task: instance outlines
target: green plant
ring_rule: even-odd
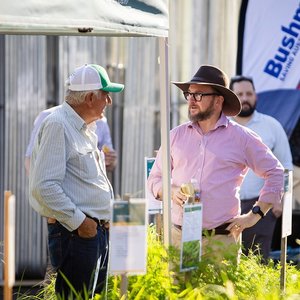
[[[146,300],[183,299],[194,300],[198,299],[213,300],[267,300],[296,299],[300,299],[300,272],[296,266],[287,264],[286,277],[286,293],[283,295],[280,289],[280,266],[271,261],[266,265],[261,263],[261,257],[251,254],[247,257],[242,255],[239,264],[233,263],[232,258],[228,255],[224,254],[225,259],[217,263],[208,257],[204,258],[200,261],[197,269],[184,273],[179,273],[179,255],[178,250],[171,247],[167,249],[163,246],[156,233],[154,226],[150,226],[148,232],[148,246],[147,273],[143,275],[129,276],[128,281],[128,288],[126,296],[121,297],[120,286],[120,276],[110,276],[108,282],[108,293],[94,296],[96,300],[107,299],[111,300],[128,299]],[[56,299],[54,293],[54,282],[52,281],[50,285],[33,298],[26,299]],[[82,300],[89,300],[86,294]]]

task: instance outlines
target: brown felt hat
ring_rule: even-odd
[[[209,65],[202,65],[190,81],[186,82],[171,82],[178,87],[183,91],[188,91],[189,86],[192,84],[203,85],[207,85],[212,87],[219,93],[224,97],[223,113],[228,116],[234,116],[240,113],[241,109],[241,103],[239,99],[235,93],[229,89],[229,81],[227,75],[221,70],[213,66]]]

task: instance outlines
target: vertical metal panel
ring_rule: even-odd
[[[45,37],[23,36],[5,36],[5,148],[4,189],[11,190],[16,197],[16,275],[20,278],[28,273],[38,276],[42,275],[42,266],[46,266],[46,242],[45,225],[40,217],[30,207],[28,201],[28,180],[25,173],[24,164],[24,155],[31,130],[33,121],[38,112],[45,107],[46,100],[45,59]]]
[[[144,156],[153,156],[153,133],[154,113],[158,108],[159,98],[156,93],[160,86],[158,66],[158,52],[157,39],[153,38],[130,38],[128,48],[128,56],[126,68],[125,97],[124,110],[122,166],[122,193],[130,193],[135,197],[142,197],[144,193],[144,176],[143,172],[144,166]]]
[[[5,158],[4,154],[5,150],[5,135],[4,137],[5,131],[5,36],[0,35],[0,90],[0,229],[3,229],[4,215],[4,164]],[[0,230],[0,259],[1,263],[0,264],[0,281],[4,280],[3,279],[3,266],[2,262],[3,258],[3,252],[4,230]]]

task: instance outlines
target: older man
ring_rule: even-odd
[[[106,171],[113,171],[116,165],[117,159],[116,151],[113,148],[111,136],[109,127],[105,115],[102,118],[96,121],[96,132],[98,139],[98,147],[100,151],[105,147],[109,149],[105,152],[104,151],[105,159]],[[26,151],[24,164],[27,175],[29,174],[30,164],[30,159],[32,152],[35,138],[44,119],[61,106],[59,105],[44,110],[39,113],[34,122],[34,125]]]
[[[237,115],[241,109],[241,103],[237,96],[228,88],[229,82],[225,72],[213,66],[203,65],[189,82],[175,82],[174,84],[181,89],[188,104],[190,121],[172,129],[170,136],[171,154],[172,197],[173,204],[172,211],[172,242],[176,245],[180,244],[183,209],[182,207],[186,200],[186,196],[181,191],[180,186],[194,178],[199,182],[200,196],[203,206],[203,227],[210,236],[203,237],[203,254],[208,252],[207,242],[212,239],[217,241],[213,252],[221,257],[225,255],[224,250],[225,248],[238,258],[241,231],[257,223],[275,203],[280,203],[283,186],[283,167],[268,148],[254,132],[228,119],[227,116]],[[240,214],[239,188],[249,168],[253,169],[260,177],[265,177],[266,183],[252,209],[245,215]],[[156,160],[149,176],[148,183],[149,188],[157,199],[162,199],[162,170],[161,151],[159,150]]]
[[[89,64],[76,69],[67,82],[67,91],[64,103],[43,122],[36,139],[31,159],[29,181],[30,203],[37,212],[48,218],[49,249],[52,265],[57,269],[57,276],[55,288],[57,293],[66,298],[71,294],[70,284],[78,294],[82,293],[85,289],[90,292],[96,283],[96,292],[100,292],[105,281],[108,255],[108,223],[110,216],[110,202],[113,197],[113,191],[105,171],[104,157],[97,147],[97,138],[95,121],[100,118],[106,106],[113,104],[109,92],[122,92],[124,85],[110,82],[105,69],[98,65]],[[100,273],[96,271],[97,262],[100,263]]]

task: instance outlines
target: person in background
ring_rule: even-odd
[[[105,106],[113,104],[109,92],[122,92],[124,85],[111,82],[105,69],[99,65],[87,64],[76,69],[66,82],[67,89],[64,103],[47,117],[41,125],[35,140],[31,157],[29,177],[29,200],[32,207],[41,215],[47,218],[48,228],[48,239],[51,262],[57,273],[55,284],[55,293],[65,299],[74,297],[73,288],[82,298],[84,291],[88,291],[89,296],[102,291],[107,277],[109,220],[111,215],[110,204],[114,197],[112,187],[107,177],[104,160],[97,146],[98,141],[95,121],[102,117]]]
[[[242,111],[232,119],[240,124],[249,128],[259,135],[264,143],[270,148],[275,156],[281,163],[285,169],[292,170],[293,168],[291,152],[287,136],[282,126],[275,118],[258,112],[256,109],[257,96],[252,78],[244,76],[231,77],[230,88],[240,99],[242,106]],[[261,255],[265,263],[270,255],[272,240],[277,218],[282,214],[282,207],[280,203],[276,203],[273,207],[262,220],[250,228],[244,230],[242,236],[242,242],[245,254],[248,255],[250,248],[254,252]],[[258,200],[260,192],[263,188],[265,183],[264,179],[258,176],[250,169],[244,180],[240,190],[241,206],[242,214],[246,214],[249,210]]]
[[[254,132],[232,121],[228,117],[238,115],[241,109],[241,103],[237,96],[229,88],[229,81],[227,75],[221,70],[211,65],[202,65],[192,79],[187,82],[172,82],[183,91],[183,95],[188,104],[189,121],[172,129],[170,133],[171,177],[172,181],[171,192],[172,202],[172,244],[178,247],[181,242],[183,206],[187,198],[181,191],[181,184],[190,182],[193,177],[198,180],[201,201],[203,205],[203,219],[202,226],[206,234],[202,239],[202,254],[205,255],[209,252],[217,260],[224,258],[225,251],[231,251],[231,258],[239,259],[241,235],[242,231],[257,224],[272,206],[280,203],[283,190],[283,180],[284,176],[283,167],[269,149]],[[240,215],[240,201],[238,192],[244,177],[250,167],[258,175],[265,178],[266,182],[260,193],[259,198],[246,214]],[[162,154],[160,149],[148,178],[148,187],[156,199],[163,200],[162,173]],[[209,251],[209,244],[210,240],[215,241],[213,251]]]
[[[293,161],[293,209],[299,210],[300,208],[300,119],[299,119],[296,126],[293,131],[289,141],[291,149]]]
[[[98,147],[100,151],[103,150],[105,156],[105,160],[106,170],[109,172],[113,171],[117,163],[117,157],[116,152],[113,148],[111,136],[109,127],[107,121],[106,117],[103,115],[100,119],[96,121],[97,128],[96,133],[98,137]],[[40,127],[45,118],[61,106],[55,106],[45,110],[41,111],[34,121],[34,126],[30,138],[26,151],[24,164],[27,175],[29,175],[30,159],[32,152],[34,141]]]

